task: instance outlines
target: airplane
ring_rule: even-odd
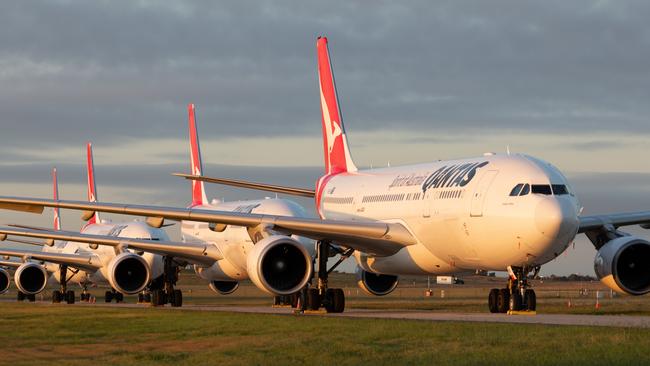
[[[373,295],[387,295],[397,287],[399,275],[445,275],[485,270],[508,271],[509,276],[504,287],[491,289],[487,297],[489,311],[495,313],[536,309],[536,296],[529,280],[541,267],[561,254],[578,234],[585,234],[598,250],[594,264],[597,277],[611,289],[632,295],[642,295],[650,292],[650,241],[624,232],[619,227],[638,225],[650,230],[650,211],[581,216],[579,202],[565,176],[553,165],[535,157],[519,154],[487,154],[477,157],[377,169],[357,169],[352,158],[341,116],[326,37],[319,37],[316,41],[324,148],[325,173],[317,182],[314,190],[297,189],[299,193],[314,197],[319,219],[239,212],[215,211],[192,207],[186,209],[132,204],[54,200],[19,197],[0,197],[0,208],[39,213],[48,207],[142,216],[163,220],[193,220],[220,229],[229,226],[245,226],[255,244],[252,254],[265,251],[270,242],[292,243],[291,234],[316,239],[317,284],[315,288],[303,288],[310,308],[323,307],[329,312],[342,312],[345,304],[343,290],[328,287],[327,259],[334,248],[339,248],[345,256],[353,255],[358,266],[360,286]],[[289,272],[295,279],[302,278],[307,270],[299,256],[284,255]],[[238,180],[236,184],[290,194],[293,188]],[[253,280],[275,281],[271,273],[261,269]],[[210,180],[192,176],[192,180]]]
[[[14,269],[19,267],[23,263],[13,261],[3,260],[0,263],[0,295],[7,293],[10,287],[11,280],[11,276],[8,269]]]
[[[105,302],[123,301],[123,295],[140,293],[163,275],[163,260],[159,255],[134,253],[126,248],[117,248],[99,247],[95,244],[70,240],[62,241],[47,238],[42,243],[15,239],[11,241],[43,246],[41,251],[9,249],[0,249],[0,255],[21,258],[24,263],[17,268],[14,275],[14,280],[19,290],[18,300],[28,299],[32,302],[35,295],[44,290],[51,274],[60,285],[59,289],[53,291],[51,300],[55,303],[65,302],[72,305],[75,301],[75,292],[67,287],[68,283],[76,283],[82,287],[81,301],[90,301],[90,295],[87,291],[87,287],[92,284],[109,284],[112,290],[105,292]],[[163,230],[151,227],[142,222],[112,223],[100,219],[97,213],[87,216],[87,222],[80,232],[86,234],[101,234],[133,240],[152,240],[164,241],[169,239]],[[88,201],[93,202],[97,197],[92,149],[92,145],[87,143],[87,169]],[[59,209],[55,208],[53,226],[55,232],[62,232]],[[56,167],[52,172],[54,200],[58,199],[58,181]],[[44,232],[48,229],[21,226],[16,229],[27,228],[39,232]],[[2,233],[0,240],[6,240],[6,234]],[[39,263],[31,260],[44,262]]]
[[[97,232],[90,234],[43,230],[34,230],[28,227],[16,228],[0,228],[0,235],[23,236],[41,238],[48,240],[65,240],[89,243],[102,246],[114,247],[123,246],[146,252],[164,256],[166,263],[173,262],[179,265],[193,264],[196,275],[209,282],[209,288],[218,294],[227,295],[236,291],[241,280],[252,278],[254,283],[265,292],[276,296],[275,301],[289,303],[298,301],[295,296],[290,297],[304,287],[310,278],[313,253],[313,241],[298,237],[292,237],[287,243],[283,240],[268,240],[263,252],[253,250],[263,248],[258,245],[254,246],[251,231],[239,226],[213,226],[201,221],[190,220],[182,220],[181,229],[183,243],[153,241],[146,243],[134,243],[129,239],[116,238]],[[192,181],[190,208],[239,214],[253,213],[265,215],[306,216],[304,209],[293,201],[270,198],[243,201],[223,202],[216,200],[208,201],[203,183]],[[202,162],[195,115],[195,105],[188,104],[188,119],[190,147],[190,167],[193,175],[202,175]],[[304,274],[299,278],[284,279],[287,268],[284,258],[285,254],[300,261]],[[154,227],[161,227],[165,221],[149,218],[146,223]],[[260,276],[260,272],[271,273],[270,280]],[[91,216],[97,212],[88,212],[84,216]]]

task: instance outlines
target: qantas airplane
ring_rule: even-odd
[[[47,240],[42,243],[16,240],[22,243],[39,245],[43,247],[42,251],[0,249],[0,255],[22,258],[23,262],[15,271],[14,280],[19,290],[18,300],[28,299],[34,302],[34,296],[45,289],[50,274],[54,274],[54,279],[60,283],[60,288],[52,292],[52,301],[56,303],[64,301],[70,304],[75,303],[75,293],[67,287],[68,283],[76,283],[82,287],[81,301],[87,301],[91,298],[86,288],[92,284],[109,284],[113,290],[105,292],[105,301],[123,301],[123,294],[134,294],[139,293],[149,286],[151,281],[163,277],[163,259],[158,255],[137,253],[124,249],[97,246],[97,244],[63,239],[67,241],[56,241],[52,238],[43,237]],[[151,240],[168,240],[166,233],[162,229],[152,228],[144,223],[136,221],[114,224],[101,220],[96,212],[88,216],[88,221],[81,231],[84,235],[103,234],[121,240],[116,237],[135,238],[130,240],[141,241],[148,239],[143,244],[149,244]],[[95,202],[97,197],[93,166],[92,145],[87,143],[87,168],[88,198],[89,202]],[[53,227],[56,232],[61,232],[61,222],[58,208],[55,207]],[[56,169],[52,170],[54,199],[58,200],[58,186]],[[15,230],[27,229],[42,233],[50,230],[39,228],[22,227],[18,225]],[[7,233],[0,233],[0,239],[5,240]],[[31,260],[43,261],[43,264]]]
[[[317,39],[318,66],[324,147],[325,173],[311,190],[226,179],[186,176],[194,180],[212,181],[243,187],[314,197],[320,219],[254,213],[207,210],[201,207],[180,208],[125,204],[5,197],[0,197],[0,208],[40,213],[46,207],[51,207],[144,216],[160,221],[166,219],[202,222],[215,231],[231,226],[243,226],[255,244],[247,259],[247,267],[252,279],[270,284],[300,284],[310,270],[293,235],[308,237],[317,241],[318,281],[314,288],[303,288],[310,307],[324,306],[330,313],[343,311],[345,301],[342,290],[328,287],[327,259],[335,249],[345,257],[353,254],[359,267],[361,287],[373,295],[386,295],[396,288],[399,275],[455,274],[479,270],[507,270],[510,275],[503,288],[490,290],[488,297],[488,307],[491,312],[506,312],[510,310],[536,310],[536,296],[528,280],[543,265],[561,254],[580,232],[586,234],[598,251],[595,261],[596,276],[611,288],[622,293],[641,295],[650,292],[650,242],[619,230],[621,226],[639,225],[650,229],[650,211],[589,216],[580,216],[579,203],[567,180],[557,168],[542,160],[526,155],[486,155],[472,158],[379,169],[358,170],[353,162],[341,117],[326,38]],[[282,251],[278,254],[271,244],[278,244]],[[276,270],[284,270],[282,277],[277,275]]]
[[[266,240],[267,245],[253,245],[253,237],[258,236],[260,242],[259,234],[240,226],[210,225],[204,221],[184,220],[180,226],[184,243],[161,242],[161,235],[149,235],[155,241],[134,243],[122,238],[115,238],[97,231],[77,233],[43,230],[34,230],[28,227],[16,228],[0,228],[0,235],[23,236],[42,238],[48,240],[67,240],[111,247],[124,246],[146,252],[164,256],[164,262],[179,265],[193,264],[196,274],[201,278],[208,281],[211,289],[220,294],[225,295],[233,293],[238,287],[240,280],[251,278],[258,287],[266,292],[277,296],[276,301],[282,298],[285,302],[298,301],[287,297],[304,288],[312,273],[313,241],[294,236],[291,241],[286,243],[272,239]],[[192,200],[189,209],[195,209],[246,214],[277,215],[305,217],[304,209],[292,201],[280,199],[269,199],[229,202],[207,201],[203,182],[191,181]],[[188,115],[190,150],[190,165],[192,174],[200,176],[202,172],[202,162],[195,116],[195,107],[192,103],[188,107]],[[302,277],[285,279],[287,268],[284,257],[288,254],[290,260],[299,260],[304,273]],[[151,226],[162,227],[164,220],[153,219],[146,220]],[[271,273],[269,281],[257,273],[262,270]],[[88,212],[86,216],[90,217],[95,212]],[[137,221],[135,225],[146,226]],[[147,239],[144,235],[138,238]],[[260,267],[259,271],[251,270]],[[159,297],[154,293],[154,299]]]

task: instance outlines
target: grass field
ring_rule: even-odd
[[[252,364],[264,365],[281,364],[347,365],[360,364],[386,365],[405,364],[463,365],[476,364],[504,364],[549,365],[578,364],[601,365],[650,363],[650,330],[640,329],[436,322],[305,317],[288,315],[264,315],[203,312],[149,308],[95,308],[42,304],[19,304],[7,302],[0,304],[0,365],[56,364],[61,365],[115,364],[124,365],[229,365]]]

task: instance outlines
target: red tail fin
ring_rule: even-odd
[[[54,201],[59,199],[58,192],[58,183],[57,172],[56,168],[52,168],[53,190],[53,197]],[[53,220],[53,226],[54,230],[61,230],[60,210],[56,206],[53,210],[54,219]]]
[[[92,145],[89,141],[87,144],[87,184],[88,202],[97,202],[97,193],[95,181],[94,166],[92,149]],[[101,222],[98,214],[96,211],[87,224],[95,224]]]
[[[326,37],[319,37],[317,41],[318,67],[321,102],[323,135],[324,143],[325,166],[327,175],[332,174],[349,171],[356,171],[357,169],[352,160],[349,150],[340,111],[336,89],[329,54]]]
[[[195,108],[194,104],[188,104],[189,122],[190,155],[191,166],[190,166],[192,174],[202,176],[202,164],[200,148],[198,135],[195,118]],[[192,180],[192,200],[191,207],[207,204],[207,199],[204,187],[204,183],[201,181]]]

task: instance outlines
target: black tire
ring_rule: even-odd
[[[58,290],[54,290],[52,293],[52,302],[55,303],[60,303],[62,298],[61,292]]]
[[[66,292],[65,297],[67,304],[74,304],[75,302],[75,292],[71,290],[70,290]]]
[[[497,298],[499,293],[499,289],[491,289],[489,293],[488,302],[489,311],[492,313],[498,313]]]
[[[181,307],[182,305],[183,300],[182,291],[179,289],[175,289],[174,291],[173,289],[171,303],[172,307]]]
[[[29,294],[31,295],[27,295],[27,298],[29,302],[35,302],[36,300],[36,295],[34,294]]]
[[[334,309],[334,313],[343,313],[345,308],[345,295],[343,289],[337,288],[338,289],[333,289],[333,297]]]
[[[311,288],[307,290],[306,303],[306,307],[308,310],[312,310],[314,311],[318,310],[321,306],[321,299],[320,294],[318,289]]]
[[[498,293],[497,300],[497,309],[499,313],[507,313],[509,306],[509,299],[510,295],[508,289],[500,289]]]
[[[530,311],[535,311],[536,309],[536,296],[535,291],[531,289],[527,289],[525,292],[524,297],[525,301],[526,309]]]
[[[124,300],[124,295],[121,293],[116,293],[115,296],[116,302],[119,303],[123,302]]]
[[[144,294],[144,302],[147,303],[151,303],[152,299],[151,298],[151,294],[152,293],[148,292]]]
[[[112,302],[113,298],[113,293],[110,291],[106,291],[105,294],[105,302],[108,303]]]
[[[510,310],[515,311],[519,311],[523,309],[523,305],[522,307],[523,301],[522,296],[518,290],[516,290],[511,294],[510,298],[509,305]]]
[[[17,297],[17,301],[21,301],[25,300],[26,296],[23,292],[19,291],[18,290]]]
[[[153,290],[151,293],[151,304],[154,306],[163,306],[165,303],[164,294],[162,290]]]
[[[292,308],[297,308],[299,304],[300,296],[301,296],[300,292],[296,292],[296,293],[289,295],[289,304],[290,304]]]

